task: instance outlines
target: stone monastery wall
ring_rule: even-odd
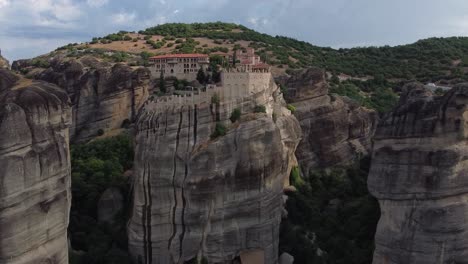
[[[192,106],[206,104],[211,104],[213,96],[218,95],[219,101],[225,104],[237,101],[244,98],[252,96],[268,89],[271,81],[271,72],[223,72],[221,77],[222,79],[222,86],[208,85],[206,91],[194,91],[193,93],[185,95],[174,95],[147,102],[145,108],[156,112],[163,111],[170,108],[176,110],[185,106]]]

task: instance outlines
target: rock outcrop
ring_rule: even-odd
[[[82,141],[90,139],[100,134],[118,130],[127,124],[131,123],[137,115],[144,102],[148,99],[150,82],[150,72],[146,68],[138,67],[132,67],[122,64],[113,64],[101,61],[90,56],[85,56],[78,59],[73,59],[58,57],[54,58],[47,62],[51,66],[46,69],[36,68],[31,65],[31,61],[24,60],[14,62],[13,69],[27,71],[31,77],[53,83],[64,89],[71,99],[73,107],[73,125],[70,132],[72,141]]]
[[[0,264],[26,264],[49,263],[68,264],[67,230],[71,200],[70,193],[70,181],[69,129],[71,117],[71,111],[67,95],[59,88],[54,85],[41,82],[33,82],[22,79],[0,68],[0,135],[0,165],[2,169],[0,173]]]
[[[467,133],[468,123],[468,84],[459,85],[442,97],[435,97],[421,85],[407,85],[396,109],[381,121],[375,136],[372,163],[368,180],[368,189],[379,200],[381,211],[381,218],[379,222],[375,239],[376,246],[373,264],[401,264],[405,263],[420,264],[453,263],[466,263],[468,256],[468,247],[466,218],[468,207],[466,200],[468,189],[468,180],[466,160],[468,159]]]
[[[111,187],[104,192],[101,196],[98,203],[98,218],[99,222],[113,223],[118,214],[121,213],[124,207],[124,199],[122,193],[119,189],[115,187]]]
[[[10,68],[9,61],[3,57],[2,57],[0,53],[0,68],[7,69],[9,69]]]
[[[303,133],[303,138],[296,152],[297,157],[303,174],[308,174],[311,169],[319,167],[328,167],[336,165],[345,165],[351,163],[359,156],[368,154],[371,148],[371,139],[375,131],[378,120],[378,113],[360,106],[348,98],[329,94],[329,89],[324,70],[312,68],[306,70],[298,71],[289,76],[279,78],[278,82],[286,89],[285,97],[296,109],[294,114],[300,122]]]
[[[181,111],[170,108],[165,111],[153,111],[149,106],[143,110],[137,124],[133,213],[128,230],[130,252],[137,263],[183,263],[195,258],[204,258],[210,263],[230,263],[237,258],[252,258],[251,263],[276,263],[278,259],[279,227],[283,208],[283,187],[287,185],[290,171],[296,163],[294,152],[301,135],[299,124],[286,108],[278,87],[271,81],[267,90],[235,102],[192,106],[184,106]],[[215,138],[210,137],[218,123],[223,123],[227,129],[226,135]],[[241,120],[232,124],[229,120],[232,111],[235,107],[242,109]],[[267,113],[254,113],[255,105],[265,105]]]

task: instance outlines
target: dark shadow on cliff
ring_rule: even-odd
[[[324,170],[313,171],[306,180],[292,174],[291,180],[298,191],[289,194],[287,204],[288,217],[282,221],[280,237],[280,252],[287,252],[294,256],[296,264],[314,264],[318,263],[349,264],[371,264],[374,247],[374,235],[380,215],[379,206],[376,199],[370,196],[367,190],[367,176],[369,171],[370,159],[366,158],[352,166],[346,167],[336,167]]]

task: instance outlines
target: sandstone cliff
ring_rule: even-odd
[[[7,71],[0,69],[0,163],[1,170],[0,175],[0,264],[7,264],[68,263],[67,230],[71,198],[70,193],[70,163],[68,135],[71,112],[67,95],[56,86],[42,82],[34,82],[21,79]]]
[[[263,263],[258,259],[264,259],[264,263],[276,263],[278,258],[279,228],[283,206],[282,194],[292,166],[296,164],[294,152],[300,138],[300,125],[284,106],[284,102],[277,86],[272,82],[267,90],[235,102],[206,105],[186,106],[180,111],[170,108],[163,111],[155,111],[148,105],[140,117],[137,124],[133,215],[128,230],[130,251],[137,263],[180,263],[196,258],[206,258],[209,263],[231,263],[235,258],[250,259],[248,263]],[[214,139],[210,137],[217,123],[224,123],[228,130],[226,135]],[[243,110],[241,120],[231,124],[229,117],[235,106]],[[252,113],[255,105],[265,105],[267,113]]]
[[[346,97],[329,95],[329,87],[323,70],[312,68],[306,70],[298,71],[289,76],[278,78],[279,83],[286,89],[284,98],[296,108],[295,115],[300,122],[303,133],[303,138],[297,149],[296,154],[303,173],[307,174],[311,169],[319,167],[327,167],[335,165],[344,165],[353,162],[356,158],[369,152],[371,147],[371,139],[374,133],[378,120],[378,116],[376,112],[360,106]]]
[[[135,68],[122,64],[113,64],[99,60],[90,56],[85,56],[78,59],[65,58],[58,56],[43,64],[48,65],[48,69],[38,68],[33,65],[34,60],[26,60],[14,62],[12,69],[26,71],[33,78],[56,84],[67,92],[71,99],[73,110],[73,124],[70,131],[72,140],[82,141],[97,136],[101,129],[104,133],[121,129],[125,124],[133,121],[144,102],[148,99],[150,76],[150,72],[145,68]]]
[[[398,107],[382,121],[376,132],[371,169],[368,180],[368,189],[380,201],[381,215],[375,239],[376,246],[373,264],[397,264],[466,263],[468,256],[467,228],[465,219],[468,209],[465,199],[468,188],[468,180],[466,162],[468,157],[467,136],[468,113],[467,109],[468,97],[468,85],[459,85],[442,97],[434,97],[421,85],[412,84],[405,87]]]

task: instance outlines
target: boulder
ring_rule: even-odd
[[[101,196],[98,203],[98,221],[103,222],[113,223],[115,218],[122,210],[124,206],[124,201],[123,196],[121,192],[118,188],[113,187],[106,190]]]
[[[293,264],[294,262],[294,257],[291,255],[287,253],[282,253],[279,259],[279,264]]]

